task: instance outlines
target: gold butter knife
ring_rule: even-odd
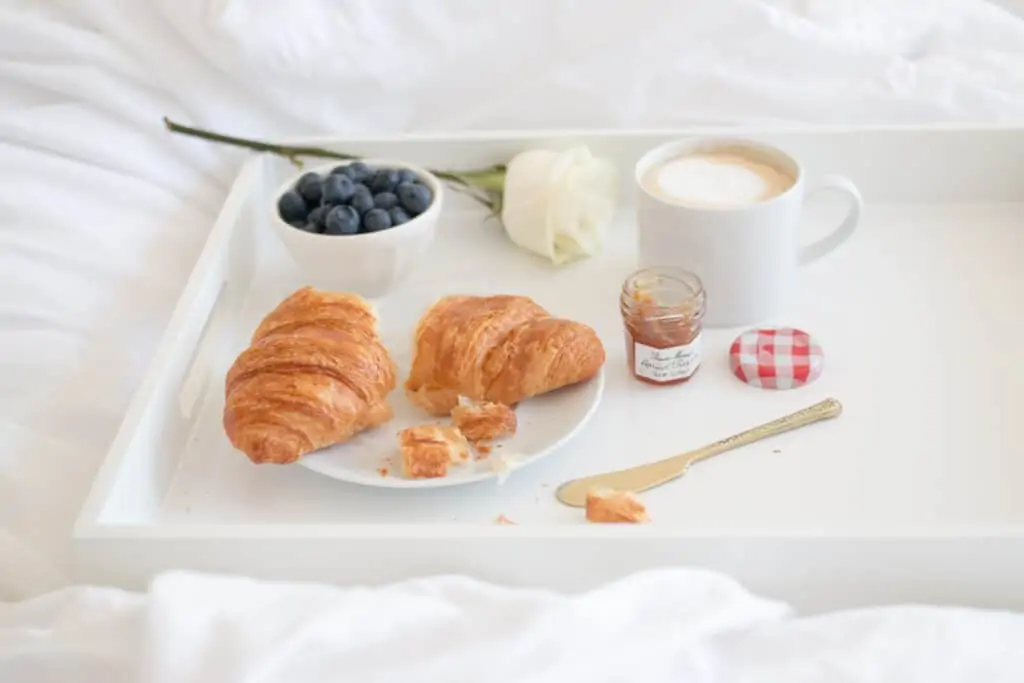
[[[565,482],[556,491],[556,496],[561,502],[574,507],[585,507],[588,491],[601,488],[623,491],[639,492],[664,484],[685,474],[692,465],[711,457],[754,442],[841,415],[842,407],[838,400],[829,398],[809,407],[689,452],[651,463],[623,470],[594,475]]]

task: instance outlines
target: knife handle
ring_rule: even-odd
[[[681,468],[680,475],[684,474],[687,469],[694,464],[719,454],[823,420],[839,416],[843,410],[839,400],[829,398],[806,408],[744,431],[690,452],[671,458],[677,460]]]
[[[694,464],[724,452],[823,420],[839,416],[842,411],[841,403],[837,399],[829,398],[811,406],[715,442],[698,449],[658,461],[623,470],[588,476],[563,483],[556,491],[556,497],[565,504],[579,508],[585,505],[587,492],[593,489],[600,488],[637,492],[655,487],[682,476]]]

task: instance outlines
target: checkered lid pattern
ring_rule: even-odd
[[[750,385],[767,389],[791,389],[808,383],[820,376],[825,355],[817,342],[802,330],[790,328],[748,330],[735,339],[730,350],[730,363],[733,373],[740,379]]]

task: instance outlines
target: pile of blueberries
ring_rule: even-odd
[[[432,192],[415,173],[407,169],[383,168],[371,168],[360,161],[334,168],[326,177],[312,172],[302,175],[293,187],[282,195],[278,201],[278,213],[284,221],[303,231],[328,235],[349,235],[378,232],[407,222],[425,211],[433,200]]]

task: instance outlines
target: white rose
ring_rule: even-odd
[[[531,150],[518,154],[507,164],[501,218],[508,236],[518,246],[543,256],[558,264],[595,254],[602,248],[609,225],[613,219],[618,198],[619,179],[616,167],[608,161],[593,156],[585,145],[562,152]]]

